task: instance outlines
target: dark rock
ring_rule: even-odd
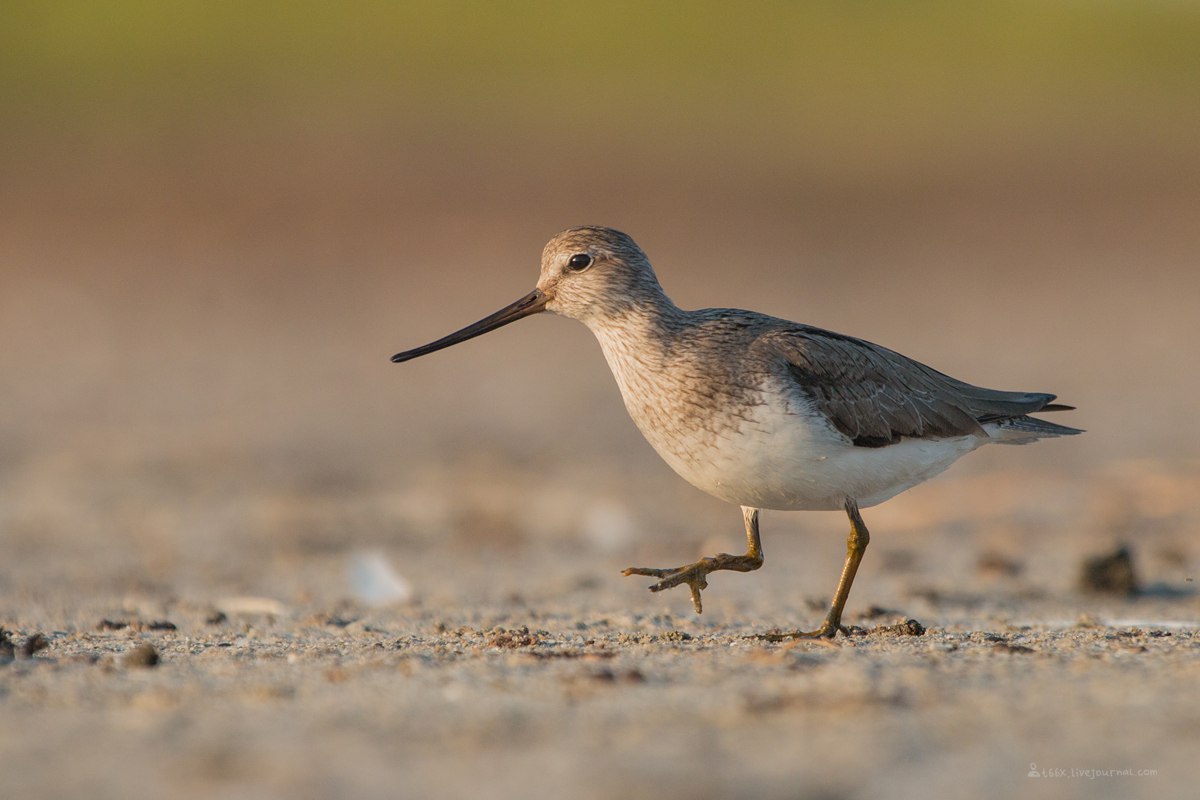
[[[1131,550],[1123,544],[1116,550],[1108,554],[1087,559],[1083,564],[1079,582],[1081,590],[1086,592],[1126,596],[1136,595],[1142,590],[1136,575]]]

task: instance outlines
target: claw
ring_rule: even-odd
[[[706,574],[713,568],[713,559],[703,559],[699,562],[682,567],[670,569],[630,567],[622,571],[623,576],[637,575],[661,578],[658,582],[648,587],[651,592],[659,592],[686,583],[689,588],[696,613],[702,614],[701,590],[707,588]]]
[[[695,574],[693,567],[669,571],[668,575],[661,581],[649,587],[652,592],[657,592],[674,587],[682,583],[687,583],[690,591],[693,604],[697,614],[702,614],[701,590],[708,586],[704,573]]]
[[[676,570],[671,569],[649,568],[632,567],[622,570],[622,576],[629,576],[636,575],[654,577],[663,577]]]

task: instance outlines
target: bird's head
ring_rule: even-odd
[[[391,360],[398,363],[448,347],[534,314],[547,311],[589,323],[594,320],[617,317],[636,308],[661,302],[664,296],[648,259],[631,237],[614,229],[595,226],[586,226],[566,230],[553,237],[543,249],[540,275],[536,288],[522,298],[477,322],[447,336],[423,346],[396,354]]]

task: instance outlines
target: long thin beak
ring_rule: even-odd
[[[391,362],[398,363],[410,360],[465,341],[526,317],[543,311],[551,298],[536,287],[533,291],[511,304],[469,326],[435,341],[417,348],[399,353],[391,357]]]

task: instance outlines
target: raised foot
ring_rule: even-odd
[[[746,555],[738,556],[722,553],[715,556],[703,558],[695,563],[674,568],[653,568],[631,567],[621,571],[624,576],[636,575],[660,578],[658,582],[649,587],[650,591],[658,592],[686,583],[690,590],[694,607],[697,614],[702,614],[701,590],[707,588],[707,575],[711,572],[719,570],[750,571],[759,568],[762,563],[761,557]]]

